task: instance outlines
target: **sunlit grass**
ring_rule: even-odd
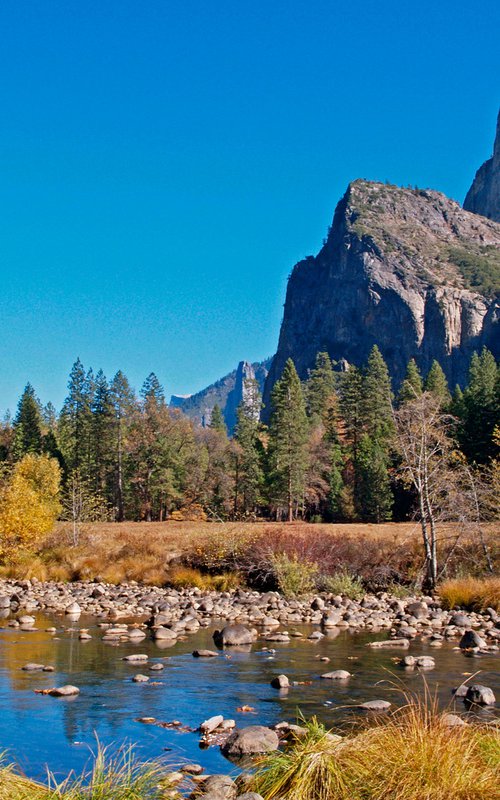
[[[90,768],[79,776],[71,775],[60,783],[49,772],[46,785],[32,781],[17,773],[13,767],[8,765],[0,766],[0,800],[163,800],[166,796],[166,792],[172,788],[168,781],[168,773],[160,761],[139,762],[136,758],[132,747],[124,749],[113,756],[107,748],[98,747]]]
[[[254,781],[254,788],[267,800],[397,800],[493,800],[500,797],[500,732],[489,727],[472,725],[449,727],[445,724],[435,702],[427,698],[421,701],[411,699],[398,711],[368,726],[359,733],[347,736],[340,742],[330,741],[325,729],[314,720],[307,725],[307,736],[298,740],[282,752],[272,753],[262,759]]]
[[[438,587],[438,592],[443,604],[447,608],[461,607],[468,610],[479,611],[489,607],[499,610],[500,606],[500,577],[491,577],[482,579],[471,577],[446,580]]]

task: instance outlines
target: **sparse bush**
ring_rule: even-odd
[[[288,556],[285,552],[280,554],[274,554],[271,558],[271,567],[278,589],[282,592],[285,597],[299,597],[311,593],[315,587],[315,580],[318,570],[317,565],[306,561],[302,561],[298,559],[297,555]]]
[[[500,577],[483,578],[465,577],[445,581],[438,588],[438,593],[444,606],[449,609],[459,607],[473,611],[480,611],[490,607],[499,610],[500,606]]]
[[[331,575],[321,575],[317,581],[317,588],[321,591],[328,592],[337,595],[344,595],[350,599],[354,600],[358,600],[364,595],[363,581],[358,577],[354,577],[346,571],[340,571]]]

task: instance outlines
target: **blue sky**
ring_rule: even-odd
[[[2,302],[0,318],[0,410],[13,409],[26,382],[30,379],[44,402],[63,403],[69,370],[76,357],[111,376],[121,367],[137,388],[153,369],[169,393],[195,392],[232,369],[240,359],[260,360],[276,349],[287,277],[296,260],[319,249],[338,200],[350,180],[360,177],[436,188],[461,201],[477,168],[491,153],[500,93],[499,2],[361,0],[357,2],[274,0],[245,2],[169,0],[4,0],[0,5],[0,171],[0,267]]]

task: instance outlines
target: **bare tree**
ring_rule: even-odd
[[[462,533],[473,528],[478,530],[482,548],[489,568],[491,568],[491,559],[480,527],[481,517],[476,478],[461,453],[457,451],[449,432],[455,419],[443,412],[440,399],[430,392],[426,392],[403,404],[395,413],[398,447],[402,460],[400,470],[403,482],[414,489],[417,497],[418,509],[417,515],[420,523],[425,556],[425,588],[433,590],[438,580],[438,523],[454,521],[458,526],[443,564],[445,568],[456,549]]]

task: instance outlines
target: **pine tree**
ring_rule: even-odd
[[[93,396],[91,405],[92,423],[92,460],[94,464],[92,487],[95,492],[107,498],[110,489],[110,476],[112,463],[113,408],[109,386],[103,371],[99,370],[95,378]]]
[[[375,438],[371,438],[368,434],[364,434],[360,441],[356,466],[358,473],[356,505],[362,520],[379,523],[391,519],[393,498],[388,470],[389,460],[385,447]]]
[[[78,357],[72,368],[68,384],[68,395],[64,402],[59,421],[59,439],[66,466],[69,472],[80,470],[85,479],[89,479],[89,445],[91,441],[91,407],[93,387],[92,382],[92,372],[86,374],[82,363]]]
[[[311,372],[307,381],[305,391],[307,403],[307,412],[309,417],[315,425],[319,421],[323,420],[327,412],[329,403],[335,392],[335,375],[333,371],[331,360],[327,352],[322,352],[317,354],[314,368]]]
[[[244,513],[254,511],[260,501],[264,479],[262,464],[262,446],[258,437],[260,425],[259,421],[261,402],[257,381],[249,380],[245,382],[242,401],[237,410],[237,421],[235,431],[235,439],[240,449],[235,455],[235,487],[234,510],[237,511],[240,504]]]
[[[152,403],[159,407],[165,405],[165,395],[164,390],[159,380],[154,372],[151,372],[145,380],[141,389],[141,397],[145,404]]]
[[[398,397],[398,405],[414,399],[422,394],[423,388],[423,380],[415,360],[412,358],[408,363],[406,374],[404,379],[401,385]]]
[[[438,398],[443,406],[447,406],[451,402],[451,397],[447,380],[443,370],[438,361],[434,359],[424,384],[425,391],[431,393]]]
[[[480,355],[474,353],[470,361],[469,381],[462,398],[458,436],[461,447],[466,456],[471,460],[478,463],[485,463],[495,455],[493,443],[493,432],[500,419],[500,370],[493,355],[487,348],[483,348]]]
[[[28,453],[40,454],[42,451],[42,422],[40,402],[37,398],[33,387],[28,382],[19,401],[16,416],[14,420],[14,457],[18,460]]]
[[[366,433],[380,441],[389,439],[393,435],[394,429],[392,403],[393,397],[391,387],[391,382],[387,366],[378,348],[375,344],[370,353],[364,373],[362,385],[362,399],[361,404],[363,425]]]
[[[136,409],[136,398],[127,378],[122,371],[118,371],[111,382],[109,397],[113,412],[114,420],[112,438],[114,482],[113,502],[116,507],[116,521],[123,521],[125,517],[125,463],[126,459],[125,450],[126,433],[133,414]]]
[[[223,413],[219,405],[215,404],[212,410],[210,419],[209,428],[217,431],[227,436],[227,427],[224,418]]]
[[[275,383],[271,398],[273,410],[269,434],[269,456],[271,468],[271,490],[274,501],[285,506],[289,522],[293,520],[294,510],[303,499],[307,466],[308,423],[301,383],[292,360],[288,358],[281,378]]]

